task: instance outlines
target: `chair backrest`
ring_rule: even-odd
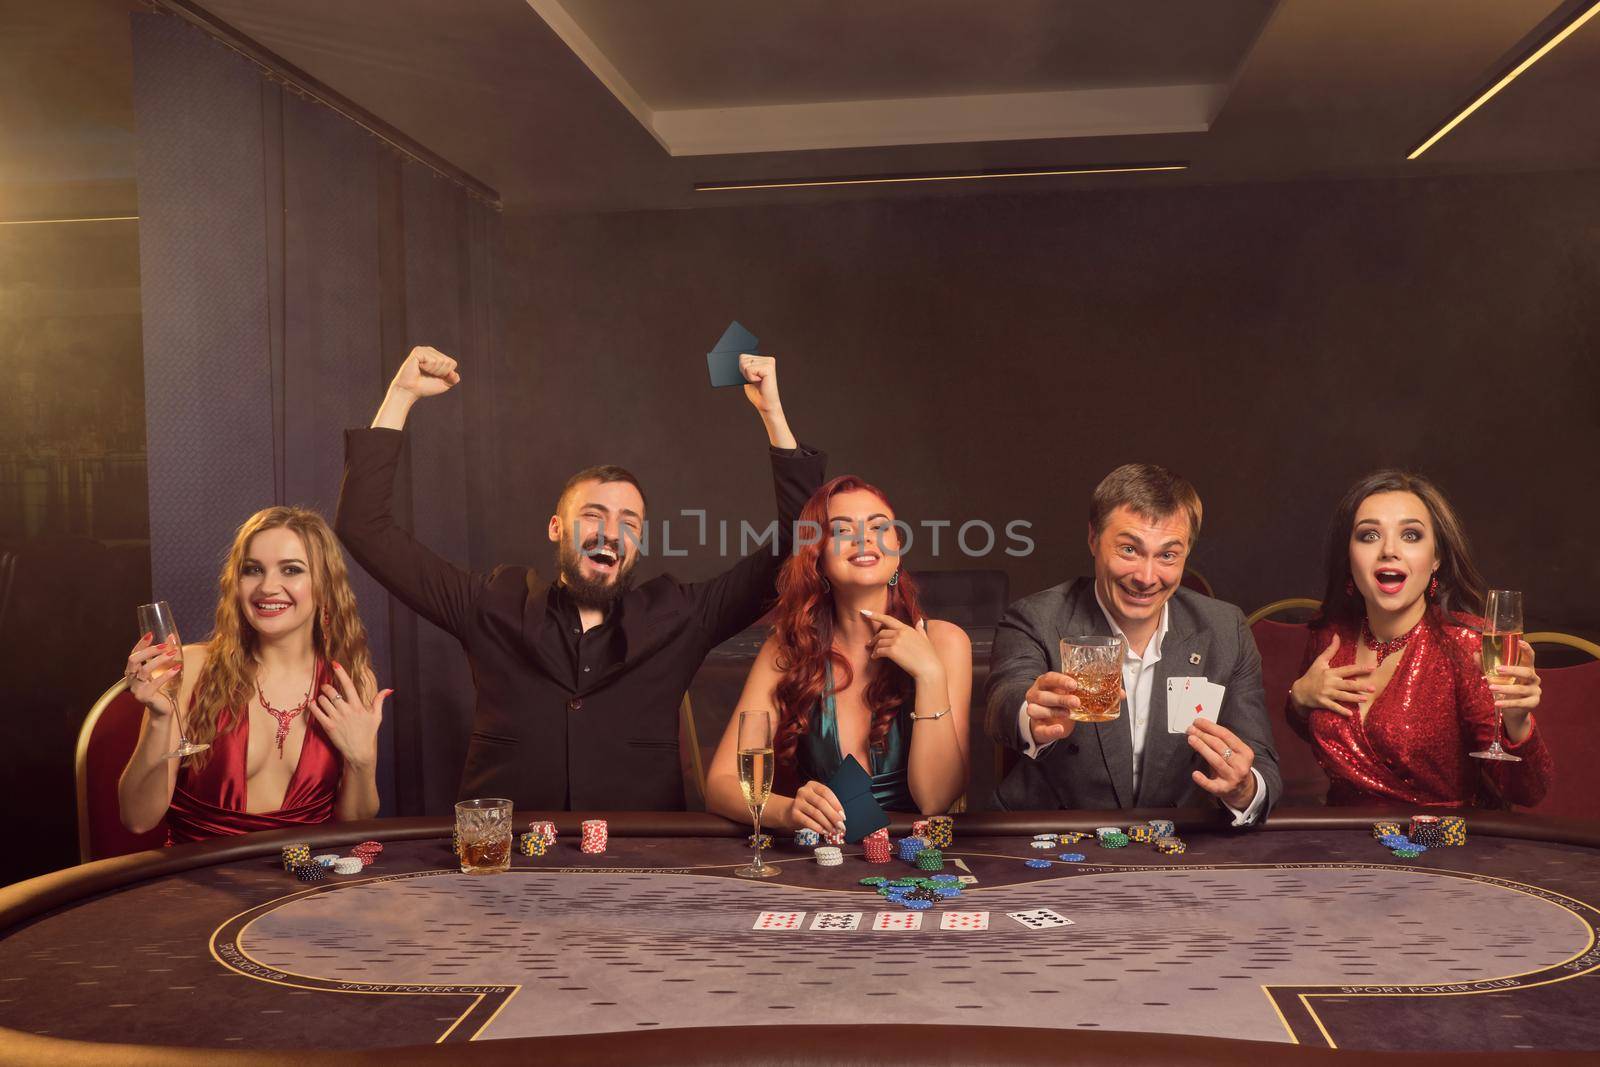
[[[1215,596],[1211,583],[1198,571],[1192,568],[1185,568],[1180,581],[1181,585],[1194,591],[1199,592],[1208,597]]]
[[[1539,728],[1554,764],[1551,786],[1546,798],[1532,810],[1540,814],[1600,820],[1600,805],[1590,773],[1600,762],[1600,646],[1565,634],[1533,633],[1526,635],[1531,645],[1560,645],[1584,652],[1596,658],[1571,667],[1539,667],[1542,694],[1535,716]]]
[[[1005,571],[994,569],[967,569],[940,571],[915,571],[914,575],[924,611],[931,617],[954,623],[968,630],[995,626],[1009,604],[1009,579]]]
[[[1311,746],[1296,733],[1289,724],[1286,712],[1288,691],[1299,676],[1309,632],[1308,625],[1259,619],[1250,626],[1262,661],[1262,679],[1266,708],[1278,757],[1284,792],[1277,804],[1282,807],[1320,805],[1325,803],[1329,783],[1316,758]]]
[[[81,862],[162,847],[168,838],[165,823],[147,833],[134,835],[121,824],[117,791],[118,779],[137,743],[144,708],[127,689],[126,680],[120,680],[103,693],[90,710],[80,729],[75,756],[75,774],[77,791],[79,849]]]
[[[690,695],[686,690],[680,703],[679,716],[680,723],[679,736],[680,768],[684,783],[685,810],[697,811],[704,809],[706,794],[706,767],[713,753],[704,751],[700,743]]]
[[[1312,598],[1292,597],[1272,602],[1247,615],[1247,624],[1253,627],[1256,622],[1281,614],[1292,613],[1305,617],[1321,611],[1321,601]]]

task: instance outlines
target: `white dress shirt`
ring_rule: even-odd
[[[1142,655],[1136,652],[1106,606],[1096,581],[1094,587],[1096,601],[1117,637],[1123,638],[1124,654],[1122,665],[1123,688],[1126,694],[1125,706],[1131,732],[1134,790],[1137,794],[1142,763],[1142,757],[1151,709],[1156,664],[1160,661],[1163,643],[1169,629],[1170,603],[1164,604],[1157,630],[1150,639]],[[1224,807],[1234,815],[1233,826],[1244,826],[1254,822],[1263,804],[1266,793],[1264,779],[1253,767],[1251,771],[1256,781],[1256,790],[1250,804],[1242,811],[1222,802]],[[1034,759],[1054,742],[1038,745],[1033,739],[1026,699],[1019,710],[1019,729],[1024,756]]]

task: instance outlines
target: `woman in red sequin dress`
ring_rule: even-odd
[[[1329,804],[1400,803],[1416,807],[1537,805],[1548,789],[1552,763],[1532,715],[1541,695],[1531,647],[1522,641],[1520,666],[1504,668],[1510,683],[1490,685],[1480,670],[1480,633],[1484,586],[1456,516],[1441,492],[1423,477],[1396,471],[1380,471],[1357,482],[1341,501],[1330,535],[1323,614],[1312,626],[1301,676],[1292,686],[1287,707],[1290,724],[1311,743],[1330,781]],[[1503,713],[1500,743],[1522,762],[1483,761],[1468,754],[1486,748],[1494,736],[1496,705]]]
[[[258,512],[240,527],[221,573],[214,631],[208,642],[175,648],[153,643],[146,633],[127,659],[129,688],[146,708],[139,741],[118,785],[122,820],[131,831],[145,832],[166,821],[172,843],[260,830],[376,816],[379,806],[375,776],[378,729],[387,692],[377,693],[365,636],[337,541],[321,515],[301,508],[275,507]],[[178,744],[180,734],[209,748],[181,760],[165,758]],[[179,685],[170,686],[173,669],[181,670]]]

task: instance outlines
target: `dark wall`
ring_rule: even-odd
[[[1600,444],[1600,184],[1592,174],[1179,189],[507,219],[501,395],[521,413],[502,448],[517,491],[490,517],[502,545],[526,536],[536,559],[548,556],[539,530],[563,475],[601,458],[637,468],[659,519],[691,506],[733,519],[771,515],[758,426],[737,391],[709,389],[702,355],[730,319],[739,318],[778,357],[787,410],[800,436],[832,452],[834,472],[857,471],[886,488],[904,518],[1033,522],[1034,554],[974,561],[945,550],[936,562],[916,548],[911,565],[1004,567],[1018,596],[1082,572],[1086,498],[1106,470],[1135,458],[1168,464],[1192,478],[1205,498],[1206,524],[1193,564],[1245,611],[1285,595],[1320,595],[1324,529],[1337,498],[1355,477],[1382,464],[1412,467],[1439,480],[1461,511],[1490,584],[1526,589],[1531,625],[1600,631],[1600,566],[1590,544],[1600,518],[1594,471]],[[688,576],[711,572],[714,553],[699,551],[671,568]]]

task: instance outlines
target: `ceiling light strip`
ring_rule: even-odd
[[[1549,40],[1514,67],[1417,147],[1406,157],[1408,161],[1415,160],[1524,72],[1592,18],[1600,12],[1600,2],[1595,2],[1554,35]]]
[[[140,216],[112,216],[106,217],[58,218],[54,219],[26,219],[0,220],[0,225],[21,225],[110,222],[121,221],[137,221]]]
[[[697,183],[693,189],[697,192],[829,187],[863,185],[958,181],[1053,176],[1071,176],[1182,171],[1188,168],[1187,163],[1161,164],[990,172],[813,179],[763,182]]]

